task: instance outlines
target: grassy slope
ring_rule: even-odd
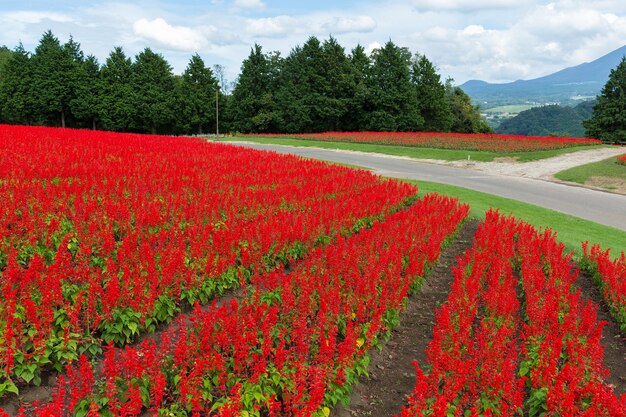
[[[603,145],[583,146],[563,149],[544,151],[499,153],[483,151],[449,150],[445,149],[423,148],[400,146],[346,143],[342,142],[329,142],[309,140],[280,138],[242,137],[225,138],[228,141],[245,141],[258,143],[294,146],[349,150],[367,152],[379,153],[397,156],[405,156],[420,159],[461,160],[467,160],[469,156],[472,160],[481,161],[491,161],[495,158],[504,157],[512,157],[516,158],[520,161],[532,161],[551,157],[584,149],[591,149],[601,147]]]
[[[555,177],[561,180],[574,182],[583,184],[591,177],[595,176],[619,178],[626,180],[626,165],[621,165],[616,162],[616,156],[608,159],[597,162],[591,163],[565,170],[555,174]]]
[[[511,213],[517,217],[539,228],[550,228],[558,233],[558,239],[565,244],[568,249],[581,254],[581,242],[587,240],[592,243],[599,243],[604,248],[610,248],[613,255],[617,255],[620,251],[626,251],[626,232],[576,217],[515,200],[500,197],[459,187],[424,181],[410,181],[418,185],[420,195],[432,192],[458,197],[462,202],[469,203],[471,207],[471,215],[477,217],[483,217],[485,212],[490,208],[498,208],[503,215]]]

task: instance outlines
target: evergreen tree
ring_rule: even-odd
[[[270,56],[263,54],[261,45],[255,44],[248,57],[243,61],[239,78],[233,91],[229,108],[229,113],[232,120],[233,128],[237,131],[248,133],[253,132],[272,132],[277,131],[275,94],[276,78],[281,60],[280,55],[276,54],[274,59]]]
[[[320,84],[314,86],[319,100],[316,106],[319,110],[319,116],[320,120],[318,129],[324,131],[337,131],[345,129],[345,120],[350,108],[351,101],[354,96],[356,85],[352,74],[353,68],[349,59],[346,55],[344,49],[335,38],[331,37],[322,44],[320,63],[314,67],[320,71]]]
[[[29,54],[20,43],[16,48],[4,66],[0,83],[0,116],[2,120],[8,123],[19,124],[33,124],[35,114],[34,101],[32,61]]]
[[[0,82],[2,81],[4,69],[8,62],[11,58],[13,53],[10,49],[5,46],[1,46],[0,49]]]
[[[318,88],[323,82],[323,75],[321,59],[322,53],[321,42],[312,35],[303,46],[296,46],[285,60],[281,75],[276,99],[277,103],[279,124],[284,132],[321,132],[320,126],[322,110],[321,98]]]
[[[448,100],[446,98],[446,89],[442,82],[440,77],[431,61],[424,55],[417,54],[412,64],[411,79],[415,86],[420,113],[424,121],[423,130],[428,131],[449,131],[453,121]]]
[[[152,133],[165,133],[172,130],[172,126],[174,119],[174,109],[175,85],[171,66],[161,55],[153,52],[149,47],[136,56],[133,71],[132,84],[135,91],[134,99],[135,117],[136,125],[142,130]]]
[[[76,89],[76,96],[70,103],[70,109],[72,114],[78,119],[84,121],[86,126],[90,127],[95,130],[99,111],[100,90],[99,80],[100,82],[100,67],[98,61],[93,55],[89,55],[80,65],[78,75]]]
[[[383,48],[374,50],[372,54],[373,62],[370,79],[370,87],[373,107],[371,112],[367,115],[368,121],[365,127],[367,130],[382,131],[412,131],[419,130],[423,125],[424,121],[420,114],[415,89],[411,81],[410,67],[411,55],[407,49],[396,46],[392,41],[388,41]]]
[[[215,96],[217,89],[217,82],[211,69],[205,66],[204,62],[198,54],[194,54],[184,72],[180,80],[179,86],[178,119],[178,125],[185,132],[201,133],[210,131],[215,122]]]
[[[369,81],[371,66],[371,61],[362,45],[357,45],[351,52],[349,59],[351,67],[351,74],[354,92],[348,103],[348,111],[344,120],[344,129],[347,131],[360,131],[366,128],[367,122],[365,115],[370,113],[372,109],[371,99],[372,100]]]
[[[133,68],[131,59],[127,57],[121,47],[115,47],[107,59],[100,72],[98,116],[101,122],[101,127],[106,130],[117,131],[126,131],[135,129],[134,120],[135,109],[134,105]]]
[[[458,86],[453,86],[453,79],[446,79],[446,95],[452,118],[452,122],[450,128],[451,132],[468,133],[493,133],[493,131],[484,118],[480,115],[479,106],[473,105],[470,97]]]
[[[615,69],[611,70],[608,80],[597,99],[591,118],[583,122],[587,136],[599,139],[607,143],[626,143],[626,56],[624,56],[621,61]]]
[[[33,71],[33,89],[38,92],[34,100],[40,123],[55,125],[58,120],[61,126],[65,127],[71,101],[76,97],[76,87],[79,76],[79,66],[83,59],[83,55],[79,44],[70,39],[65,45],[61,45],[58,39],[53,35],[51,31],[47,31],[43,36],[32,57]]]

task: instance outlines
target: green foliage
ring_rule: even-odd
[[[516,116],[502,122],[497,130],[498,133],[527,135],[546,136],[585,137],[585,131],[582,124],[591,114],[592,101],[582,103],[575,108],[556,105],[551,105],[533,108],[521,112]]]
[[[110,54],[100,72],[100,87],[99,85],[100,98],[98,106],[98,112],[102,128],[107,130],[116,131],[127,131],[135,128],[133,122],[135,110],[133,104],[135,91],[133,87],[132,73],[133,71],[131,60],[125,54],[121,47],[115,47]]]
[[[255,44],[247,59],[243,61],[238,82],[233,91],[232,98],[229,109],[233,121],[234,130],[247,133],[252,132],[272,132],[278,130],[276,121],[275,85],[277,72],[281,59],[278,53],[270,55],[264,54],[260,45]]]
[[[446,95],[450,109],[452,121],[450,127],[450,131],[462,133],[492,133],[492,130],[484,118],[480,114],[479,107],[473,105],[471,99],[460,87],[456,87],[452,85],[452,79],[446,80]]]
[[[165,132],[174,120],[174,108],[175,86],[171,67],[162,55],[153,52],[150,48],[146,48],[137,55],[133,67],[132,85],[135,93],[133,97],[133,106],[135,110],[135,123],[151,133]]]
[[[332,37],[322,44],[316,37],[310,37],[304,45],[294,48],[284,62],[278,81],[276,96],[278,104],[278,120],[281,130],[292,132],[316,132],[341,129],[344,118],[349,110],[348,105],[353,94],[350,62],[346,56],[343,48]]]
[[[368,55],[360,44],[348,54],[334,37],[321,41],[312,35],[302,46],[296,46],[285,59],[277,52],[263,53],[261,45],[255,45],[241,67],[241,74],[234,86],[226,80],[224,67],[216,64],[209,68],[198,54],[193,54],[183,75],[174,75],[168,62],[159,54],[147,48],[131,60],[120,47],[114,47],[101,68],[94,56],[84,56],[79,44],[71,38],[64,45],[48,30],[42,37],[32,57],[21,45],[12,51],[0,46],[0,122],[19,124],[35,124],[137,132],[186,134],[215,132],[217,128],[216,90],[219,98],[219,131],[290,133],[333,131],[410,131],[414,130],[483,132],[486,125],[467,96],[458,88],[451,92],[442,82],[434,65],[423,55],[412,56],[409,50],[390,41]]]
[[[69,114],[70,102],[76,97],[80,74],[80,66],[84,59],[80,46],[71,37],[66,44],[61,45],[58,39],[53,35],[51,31],[47,31],[43,36],[32,58],[32,86],[34,90],[31,94],[34,106],[39,116],[38,123],[66,126],[66,119]]]
[[[372,52],[373,65],[370,72],[369,85],[374,110],[368,115],[369,123],[363,126],[366,130],[383,131],[414,131],[419,130],[423,127],[424,121],[419,111],[419,105],[414,87],[411,81],[410,65],[411,61],[411,53],[405,48],[396,46],[392,41],[388,41],[383,47]]]
[[[626,56],[624,56],[618,66],[610,72],[609,78],[597,100],[591,118],[583,122],[588,136],[599,139],[607,143],[626,143]]]
[[[206,132],[212,132],[215,124],[216,117],[215,100],[217,88],[217,82],[211,69],[205,66],[204,62],[198,54],[194,54],[191,59],[182,77],[178,87],[179,92],[178,97],[179,101],[177,107],[182,110],[178,116],[177,126],[185,132],[194,132],[200,134]]]
[[[90,55],[84,61],[80,63],[77,72],[76,95],[70,102],[70,109],[73,116],[79,119],[90,122],[92,128],[96,129],[96,122],[98,118],[98,107],[100,100],[100,90],[99,86],[100,68],[98,61],[94,56]]]
[[[411,66],[411,79],[415,86],[420,113],[424,120],[423,130],[428,131],[450,131],[453,123],[453,116],[450,104],[446,95],[446,88],[441,81],[441,78],[432,62],[424,55],[417,54]]]
[[[32,61],[29,53],[20,44],[14,51],[4,65],[2,75],[0,89],[0,114],[3,121],[16,124],[29,124],[34,123],[34,107],[32,94],[33,88],[33,74]]]

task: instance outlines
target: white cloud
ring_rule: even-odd
[[[207,46],[208,41],[204,34],[198,30],[182,26],[173,26],[169,24],[162,18],[157,18],[151,21],[143,18],[136,21],[133,25],[133,29],[134,33],[146,39],[153,40],[164,46],[175,50],[186,51],[197,51]]]
[[[327,32],[335,34],[354,33],[364,33],[373,31],[377,26],[376,20],[369,16],[363,15],[352,18],[353,17],[337,17],[333,18],[329,21],[325,22],[322,26]]]
[[[445,11],[464,12],[481,10],[508,9],[519,8],[525,5],[529,1],[525,0],[413,0],[412,3],[419,11],[436,11],[441,10]]]
[[[16,22],[27,24],[37,24],[47,20],[48,21],[64,23],[72,22],[74,19],[68,15],[60,13],[52,12],[23,11],[17,11],[15,12],[4,13],[3,17],[9,20],[12,20]]]
[[[249,35],[264,37],[279,37],[295,31],[297,28],[302,26],[299,20],[290,16],[282,15],[277,17],[254,19],[248,19],[246,22],[246,31]]]
[[[382,47],[382,45],[378,42],[374,41],[374,42],[368,44],[365,50],[368,55],[372,53],[374,50],[383,48]]]
[[[260,0],[235,0],[234,4],[236,8],[257,9],[261,9],[265,8],[265,4]]]

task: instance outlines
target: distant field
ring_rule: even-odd
[[[523,111],[536,107],[540,105],[529,105],[525,104],[523,105],[506,105],[485,109],[480,109],[485,113],[519,113]]]
[[[492,161],[496,158],[509,157],[521,162],[539,160],[585,149],[599,148],[605,145],[593,145],[577,146],[559,149],[540,150],[536,151],[498,152],[482,150],[443,149],[382,144],[374,144],[343,142],[321,141],[284,137],[241,136],[224,138],[223,141],[244,141],[265,144],[273,144],[286,146],[313,147],[375,153],[397,156],[403,156],[418,159],[432,159],[453,161],[470,159],[474,161]]]

